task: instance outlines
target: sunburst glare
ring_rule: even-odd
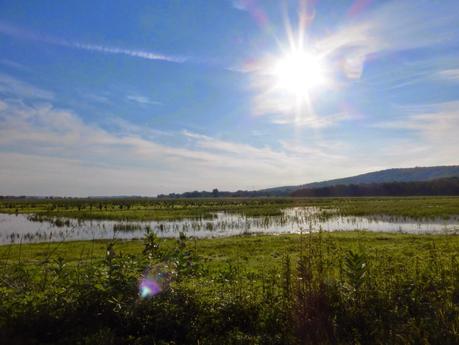
[[[259,63],[254,73],[254,83],[257,93],[255,100],[255,112],[259,114],[272,114],[276,116],[275,123],[293,123],[298,125],[302,124],[318,128],[322,123],[314,109],[314,103],[322,93],[333,87],[333,71],[323,51],[317,49],[313,42],[306,39],[307,16],[304,7],[299,10],[300,18],[298,31],[293,33],[287,16],[286,19],[286,30],[288,41],[287,47],[281,44],[281,40],[275,39],[279,44],[279,53]]]
[[[290,52],[276,61],[272,69],[272,73],[275,78],[275,87],[299,97],[315,91],[327,83],[326,72],[326,68],[323,60],[317,55],[301,50],[294,49]]]

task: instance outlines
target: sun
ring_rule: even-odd
[[[293,50],[282,56],[274,61],[272,66],[271,73],[274,78],[275,88],[282,91],[298,96],[305,96],[321,88],[327,84],[327,79],[325,63],[320,56],[303,50]]]
[[[247,68],[252,75],[252,87],[256,92],[253,103],[254,114],[269,116],[275,124],[295,124],[295,126],[320,126],[320,113],[326,108],[329,101],[329,95],[340,88],[340,83],[336,77],[337,67],[335,59],[325,45],[311,37],[307,33],[308,18],[304,17],[304,9],[301,9],[298,31],[294,33],[286,15],[286,42],[276,36],[277,50],[267,54],[263,57],[247,64]]]

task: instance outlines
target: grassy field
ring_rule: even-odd
[[[302,344],[459,344],[459,235],[416,235],[354,231],[292,235],[251,235],[209,239],[192,239],[182,235],[177,239],[160,239],[151,231],[141,240],[85,241],[2,245],[0,251],[0,343],[17,344]],[[459,198],[451,197],[411,198],[333,198],[313,199],[287,198],[243,199],[191,199],[169,200],[143,199],[61,199],[43,200],[25,199],[0,201],[0,212],[30,214],[37,219],[69,217],[79,219],[160,220],[207,217],[218,211],[257,216],[279,215],[286,208],[298,206],[320,206],[323,218],[333,214],[363,216],[385,216],[419,218],[446,218],[459,216]]]
[[[0,246],[0,339],[8,339],[8,344],[453,344],[459,343],[459,237],[455,235],[416,235],[358,232],[335,232],[308,235],[246,236],[212,239],[158,239],[152,232],[143,241],[92,241]],[[149,298],[143,298],[139,285],[146,277],[155,278],[164,291]]]
[[[140,198],[136,199],[50,199],[41,200],[30,199],[0,200],[0,213],[20,213],[33,214],[39,217],[64,217],[82,219],[141,220],[171,220],[187,218],[211,217],[213,212],[222,211],[241,214],[249,216],[261,216],[280,215],[282,209],[300,206],[315,206],[323,209],[326,216],[335,213],[343,215],[360,216],[385,215],[418,218],[446,218],[459,215],[459,197],[417,197],[409,198],[319,198],[315,199],[299,198],[271,198],[249,199],[230,198],[224,199],[184,199],[172,200]]]

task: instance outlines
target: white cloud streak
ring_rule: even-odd
[[[128,49],[124,48],[103,45],[84,43],[76,41],[71,41],[45,35],[36,34],[30,31],[15,27],[4,22],[0,22],[0,33],[18,38],[60,46],[77,49],[103,53],[108,54],[122,55],[149,60],[156,60],[177,63],[184,63],[188,58],[181,56],[169,55],[147,50]]]
[[[131,94],[126,96],[127,100],[143,105],[161,105],[162,103],[158,101],[153,100],[148,97],[140,95],[135,95]]]
[[[457,69],[448,69],[441,71],[436,75],[441,78],[449,81],[459,82],[459,68]]]
[[[59,45],[67,46],[84,50],[106,53],[111,54],[119,54],[139,58],[150,60],[158,60],[170,62],[181,63],[185,62],[188,59],[185,57],[175,56],[162,54],[154,52],[142,50],[136,50],[100,45],[89,44],[76,42],[71,42],[65,43],[63,42]]]
[[[298,119],[294,121],[295,126],[302,126],[317,129],[329,127],[333,126],[340,122],[345,121],[352,120],[354,117],[347,113],[344,112],[331,115],[316,115]],[[290,117],[286,117],[277,116],[273,118],[272,123],[282,125],[287,125],[293,123]]]

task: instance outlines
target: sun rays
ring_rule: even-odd
[[[274,114],[278,119],[274,122],[285,123],[293,123],[297,125],[306,124],[313,127],[319,119],[314,109],[314,100],[333,85],[333,75],[325,55],[316,49],[313,43],[308,40],[307,31],[308,26],[312,21],[314,16],[308,13],[306,6],[301,6],[298,10],[298,29],[294,31],[288,15],[284,15],[286,37],[284,42],[276,37],[274,39],[278,46],[278,52],[260,61],[253,75],[253,85],[256,91],[255,102],[255,112],[259,114]]]

